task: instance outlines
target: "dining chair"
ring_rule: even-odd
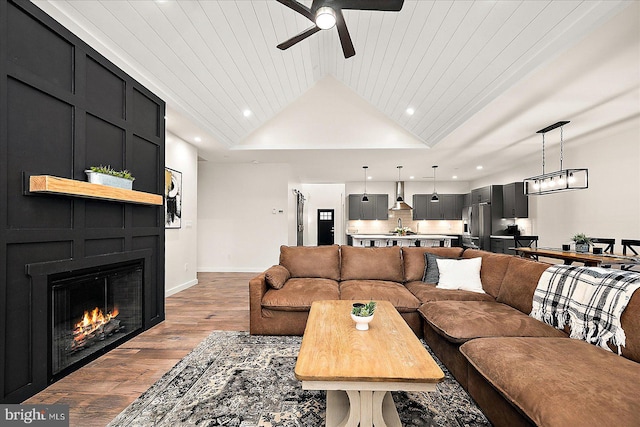
[[[593,244],[601,244],[606,245],[603,249],[603,253],[614,254],[615,238],[591,238]]]
[[[621,242],[623,249],[623,255],[625,256],[629,255],[630,256],[637,256],[639,255],[638,251],[640,250],[640,240],[630,239],[622,239]],[[628,264],[622,265],[619,267],[623,270],[640,269],[640,264]],[[627,249],[634,254],[627,254]]]

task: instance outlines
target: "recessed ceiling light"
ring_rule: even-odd
[[[370,180],[372,179],[372,176],[368,176],[367,179]]]
[[[243,112],[243,116],[246,117],[250,117],[252,114],[251,110],[247,109],[246,108]]]
[[[201,137],[197,136],[194,138],[195,143],[196,142],[200,142],[202,141]]]
[[[456,175],[452,176],[452,179],[458,179],[458,177],[459,176]]]
[[[475,168],[478,170],[482,170],[483,168],[483,166],[481,165],[479,165]]]
[[[413,115],[415,112],[414,108],[409,107],[409,108],[406,109],[406,113],[409,115]]]
[[[409,179],[411,179],[411,180],[415,178],[414,176],[410,176]]]

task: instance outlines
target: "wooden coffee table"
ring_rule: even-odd
[[[384,301],[379,301],[368,331],[357,331],[350,314],[353,301],[317,301],[312,304],[295,369],[296,378],[302,381],[302,388],[306,390],[327,390],[326,425],[330,427],[402,426],[390,391],[434,391],[437,383],[445,377],[442,371],[391,303]]]

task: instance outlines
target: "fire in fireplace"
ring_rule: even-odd
[[[67,273],[50,278],[52,316],[50,332],[51,346],[51,372],[54,377],[71,367],[89,360],[98,353],[106,350],[116,343],[125,339],[142,328],[143,260],[135,262],[104,266],[78,272]]]

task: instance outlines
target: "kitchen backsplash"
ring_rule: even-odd
[[[462,221],[456,220],[426,220],[414,221],[412,218],[412,211],[390,211],[388,220],[348,220],[346,229],[348,234],[375,234],[388,233],[394,230],[398,225],[398,218],[402,219],[402,226],[409,227],[412,232],[423,234],[454,234],[452,235],[462,234],[463,230],[463,225]]]
[[[464,227],[463,221],[457,220],[426,220],[414,221],[412,218],[412,211],[393,211],[389,213],[389,220],[353,220],[347,221],[347,234],[382,234],[391,232],[398,226],[398,218],[401,218],[403,226],[409,227],[411,231],[421,234],[447,234],[458,235],[463,233]],[[532,228],[532,221],[529,219],[518,219],[514,222],[518,227],[522,235],[530,235],[534,234]],[[513,219],[503,219],[504,229],[509,225],[514,224]],[[494,234],[506,234],[501,231]]]

